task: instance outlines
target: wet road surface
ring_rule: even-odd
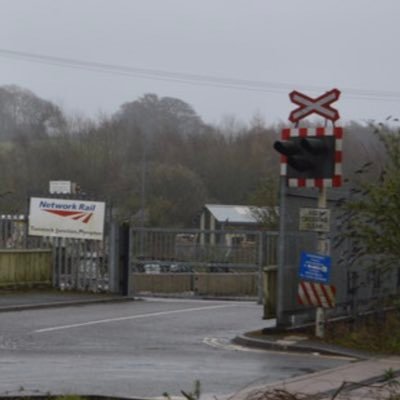
[[[90,305],[86,306],[13,312],[0,314],[0,394],[65,393],[96,394],[130,397],[159,397],[166,392],[172,395],[179,395],[181,389],[190,391],[195,380],[200,380],[203,395],[220,396],[233,393],[248,385],[267,383],[340,365],[349,361],[340,358],[301,354],[274,353],[263,350],[252,350],[232,345],[229,340],[244,332],[265,327],[273,321],[262,321],[262,307],[254,303],[193,300],[158,300],[154,299],[124,303]]]

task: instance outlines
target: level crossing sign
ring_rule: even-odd
[[[299,213],[299,230],[302,231],[327,232],[329,232],[330,228],[330,210],[326,208],[300,208]]]
[[[316,98],[312,98],[297,91],[292,91],[289,95],[291,101],[300,106],[292,111],[289,117],[289,119],[293,124],[313,113],[315,113],[334,122],[340,118],[339,111],[329,105],[337,100],[338,100],[341,92],[337,89],[333,89]]]

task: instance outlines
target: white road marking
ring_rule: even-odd
[[[241,301],[233,300],[221,300],[217,299],[207,300],[196,299],[184,298],[179,298],[171,297],[173,298],[164,297],[166,298],[158,297],[148,297],[144,296],[141,298],[140,296],[137,298],[145,302],[168,303],[192,303],[203,304],[208,301],[211,303],[226,304],[232,304],[244,306],[248,306],[253,307],[258,305],[255,300],[239,300]]]
[[[115,322],[146,318],[176,314],[189,312],[209,310],[223,308],[236,307],[236,304],[224,304],[222,305],[208,306],[183,309],[157,312],[144,314],[140,314],[123,317],[112,318],[100,320],[88,321],[86,322],[67,325],[57,326],[35,330],[34,333],[44,333],[75,328],[100,324],[110,323]]]

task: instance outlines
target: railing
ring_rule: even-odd
[[[25,258],[28,250],[38,249],[45,250],[50,254],[50,259],[52,286],[64,289],[72,289],[98,291],[110,291],[108,255],[108,247],[109,243],[107,238],[103,241],[63,238],[36,237],[28,235],[28,217],[25,215],[0,215],[0,250],[12,251],[13,254],[17,254],[18,250]],[[23,271],[25,267],[21,262],[18,270]],[[39,271],[40,267],[37,263],[35,269]],[[41,252],[36,252],[37,256]]]
[[[262,264],[266,265],[276,263],[277,233],[269,233],[257,231],[233,230],[225,231],[191,230],[146,229],[140,228],[131,230],[130,258],[134,268],[142,264],[155,262],[163,266],[171,264],[183,265],[200,268],[214,268],[219,267],[242,268],[257,268]]]

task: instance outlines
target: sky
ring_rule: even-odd
[[[340,99],[332,105],[339,110],[341,121],[382,121],[389,116],[400,117],[400,55],[398,41],[400,37],[400,0],[131,0],[0,0],[1,17],[0,32],[0,86],[14,84],[30,90],[40,97],[55,102],[68,113],[94,117],[115,112],[123,103],[133,101],[148,93],[177,98],[189,103],[205,122],[216,123],[233,118],[247,123],[258,115],[268,124],[287,123],[290,127],[289,113],[298,106],[290,102],[289,94],[293,89],[314,98],[334,88],[341,90]]]

